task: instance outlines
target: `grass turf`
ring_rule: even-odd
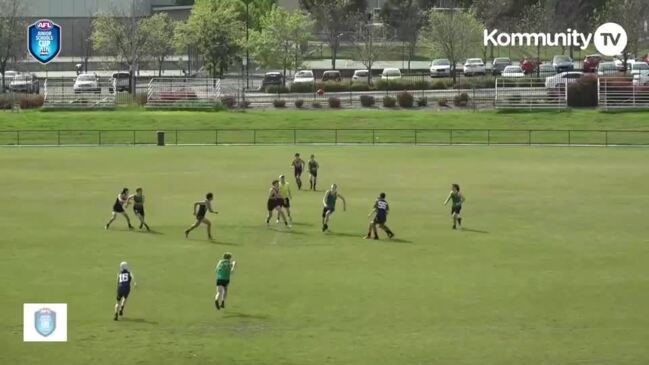
[[[296,147],[6,149],[0,155],[0,203],[6,210],[0,217],[1,240],[0,251],[0,363],[113,364],[116,360],[130,364],[496,364],[644,364],[649,361],[648,250],[645,208],[649,203],[648,149],[408,148],[398,147],[299,147],[302,154],[316,153],[321,165],[320,189],[335,181],[348,201],[347,213],[339,209],[332,219],[332,234],[320,233],[321,193],[294,191],[294,230],[264,226],[266,192],[269,180],[285,172]],[[65,344],[22,344],[22,306],[23,302],[67,302],[69,306],[69,342]],[[156,234],[128,232],[120,219],[109,232],[102,230],[117,192],[124,186],[145,188],[148,219]],[[389,224],[400,240],[364,241],[368,212],[378,192],[386,191],[392,209]],[[188,241],[181,231],[192,222],[191,205],[207,191],[214,191],[219,215],[213,216],[216,242],[206,242],[204,229],[196,230]],[[214,265],[224,251],[231,251],[238,263],[225,313],[213,308]],[[123,258],[130,262],[138,283],[130,298],[124,321],[112,322],[117,266]],[[449,208],[441,206],[452,182],[460,182],[467,197],[464,213],[467,231],[450,231]],[[238,118],[231,114],[205,114],[203,118]]]
[[[19,140],[21,144],[102,144],[155,143],[155,130],[167,130],[167,143],[176,144],[249,143],[412,143],[416,140],[412,129],[469,129],[450,136],[450,131],[423,131],[417,134],[417,143],[499,143],[600,144],[649,144],[649,125],[645,113],[635,112],[613,114],[578,110],[567,112],[509,113],[487,112],[455,112],[441,113],[398,111],[295,111],[288,112],[256,111],[242,113],[172,112],[151,112],[136,109],[104,112],[46,112],[0,113],[0,145],[19,143],[15,130],[32,130],[20,134]],[[294,134],[288,130],[252,132],[252,129],[304,129]],[[210,129],[240,129],[235,131],[214,132]],[[630,133],[629,130],[644,130],[644,133]],[[530,134],[527,129],[544,131]],[[581,131],[568,135],[568,129]],[[387,129],[373,134],[372,129]],[[601,130],[613,130],[606,136]],[[336,128],[349,130],[333,133]],[[330,129],[316,132],[310,129]],[[394,129],[410,129],[402,132]],[[485,129],[493,129],[490,134]]]

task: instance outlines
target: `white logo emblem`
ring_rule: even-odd
[[[61,303],[25,303],[23,306],[23,340],[26,342],[67,342],[67,304]]]
[[[607,23],[600,26],[597,30],[594,37],[594,42],[595,46],[600,53],[605,56],[615,56],[622,53],[626,48],[628,40],[627,34],[623,27],[615,23]]]

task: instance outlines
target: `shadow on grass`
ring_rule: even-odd
[[[315,225],[311,223],[305,223],[299,222],[297,223],[293,223],[293,226],[301,226],[312,227]]]
[[[151,321],[141,318],[135,318],[123,317],[119,319],[121,320],[119,321],[126,322],[139,323],[143,324],[154,325],[158,325],[158,322],[156,321]]]
[[[269,230],[279,233],[295,235],[305,235],[306,233],[299,231],[292,230],[287,228],[281,228],[269,227]]]
[[[387,240],[387,242],[391,242],[404,243],[413,244],[414,242],[409,240],[398,238],[395,238]]]
[[[463,227],[462,230],[464,232],[476,233],[483,234],[489,234],[489,232],[487,231],[477,229],[467,228]]]
[[[342,232],[335,232],[329,231],[325,233],[326,235],[340,237],[348,237],[361,238],[363,237],[362,234],[353,234]]]
[[[268,316],[262,315],[250,314],[239,312],[231,312],[226,310],[224,316],[224,317],[228,318],[232,318],[251,319],[264,320],[268,319]]]

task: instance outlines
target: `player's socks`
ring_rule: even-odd
[[[108,230],[110,225],[111,224],[106,224],[105,226],[105,230]]]
[[[456,225],[453,225],[452,229],[455,229],[453,230],[457,229]]]
[[[222,309],[225,309],[225,301],[222,301],[221,306]]]
[[[190,231],[188,230],[186,230],[185,233],[186,238],[188,238]]]
[[[119,312],[119,316],[123,316],[123,312],[124,308],[122,308],[124,307],[120,308]]]
[[[116,322],[118,319],[118,313],[115,313],[114,316],[113,320],[114,319]]]
[[[462,223],[462,218],[458,218],[458,223],[461,227]]]
[[[221,308],[219,304],[218,300],[215,300],[215,306],[217,310],[220,310]]]

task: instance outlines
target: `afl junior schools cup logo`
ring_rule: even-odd
[[[52,334],[56,329],[56,312],[48,308],[42,308],[34,313],[34,325],[37,332],[42,336],[46,337]]]
[[[61,27],[50,20],[46,19],[41,19],[32,24],[28,28],[28,49],[30,54],[39,62],[43,64],[47,64],[56,58],[59,54],[61,50]]]

